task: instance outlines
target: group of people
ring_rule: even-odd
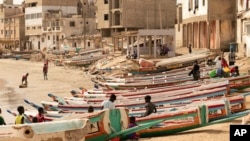
[[[47,73],[48,75],[48,66],[49,60],[47,59],[46,58],[44,64],[43,68],[43,72],[44,80],[48,80]],[[22,83],[22,85],[26,85],[27,87],[28,83],[28,79],[29,73],[25,73],[22,77],[21,85]]]
[[[29,116],[25,115],[25,110],[23,106],[18,106],[17,109],[18,114],[16,116],[15,120],[15,124],[22,124],[27,123],[25,122],[26,120],[28,124],[29,123],[32,123],[45,122],[46,120],[44,116],[44,109],[41,107],[38,108],[38,113],[33,117],[34,116]],[[0,116],[0,125],[6,125],[5,121],[2,115],[1,114]],[[0,109],[0,115],[1,113],[2,111],[1,112],[1,107]]]
[[[234,52],[230,52],[228,56],[229,65],[226,60],[223,56],[224,55],[218,56],[216,57],[214,61],[211,59],[210,58],[207,62],[207,65],[215,65],[216,69],[212,70],[209,75],[211,76],[209,77],[223,77],[234,76],[238,76],[240,75],[239,71],[239,67],[236,65],[235,64],[235,60],[236,56]],[[189,76],[192,75],[195,81],[200,79],[200,67],[197,60],[194,62],[193,69],[189,72]]]
[[[151,102],[151,96],[147,95],[144,99],[145,99],[145,107],[146,111],[145,112],[142,116],[143,117],[151,115],[152,113],[156,113],[157,111],[155,104]],[[115,105],[114,103],[116,99],[116,95],[114,94],[111,95],[109,100],[104,100],[101,105],[103,107],[100,109],[115,109]],[[132,116],[128,119],[130,119],[129,124],[129,128],[131,128],[137,126],[136,122],[136,118],[133,116]],[[128,139],[134,140],[138,140],[139,138],[139,136],[135,133],[133,133],[128,136],[130,138]]]

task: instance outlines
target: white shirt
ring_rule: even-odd
[[[104,100],[101,105],[103,106],[103,109],[115,109],[115,107],[114,103],[109,100]]]

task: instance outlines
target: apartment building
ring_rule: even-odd
[[[228,50],[230,42],[235,42],[236,32],[236,25],[235,27],[236,21],[235,19],[236,15],[236,5],[235,1],[221,0],[182,0],[177,7],[178,16],[176,28],[176,33],[182,37],[177,37],[176,42],[177,40],[177,45],[186,47],[190,45],[195,48],[202,48],[215,49]]]
[[[237,41],[238,51],[243,53],[245,56],[250,57],[250,5],[249,0],[237,0]]]
[[[136,31],[139,29],[161,29],[174,28],[175,23],[176,19],[175,20],[176,14],[176,0],[97,0],[95,4],[97,8],[97,14],[96,12],[97,22],[97,29],[100,30],[102,37],[110,37],[116,33],[124,31]]]
[[[84,10],[88,4],[88,0],[52,0],[54,1],[48,0],[25,0],[25,28],[26,34],[29,38],[29,45],[30,49],[40,50],[44,48],[49,49],[59,49],[63,46],[74,46],[68,44],[64,40],[70,37],[79,36],[84,34],[88,34],[95,30],[95,26],[93,26],[95,22],[89,15],[85,14]],[[75,46],[83,46],[81,45],[74,45]],[[92,25],[89,28],[88,25]],[[83,47],[87,46],[85,44]]]
[[[3,47],[11,49],[15,49],[21,47],[19,46],[24,47],[25,36],[24,27],[24,16],[23,9],[22,5],[14,5],[12,0],[6,0],[1,4],[0,5],[0,46]]]

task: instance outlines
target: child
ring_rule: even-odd
[[[17,115],[15,120],[15,124],[24,124],[24,114],[23,116],[24,112],[24,107],[22,106],[18,106],[17,110],[19,114],[20,115]]]
[[[145,105],[146,111],[144,115],[145,116],[147,116],[153,113],[156,113],[157,111],[155,104],[154,105],[151,101],[151,96],[147,95],[146,97],[145,95],[145,100],[146,104]]]
[[[38,108],[38,113],[35,117],[37,118],[37,122],[44,122],[45,121],[44,114],[44,109],[41,107]]]
[[[130,119],[129,128],[133,128],[133,127],[137,126],[136,121],[134,116],[131,116]],[[128,136],[129,140],[136,141],[140,138],[139,137],[136,133],[133,133]]]
[[[0,115],[0,121],[0,125],[6,125],[4,118],[3,119],[2,115]],[[1,114],[1,108],[0,109],[0,114]]]
[[[88,113],[93,113],[94,111],[94,110],[93,106],[89,106],[88,109]]]

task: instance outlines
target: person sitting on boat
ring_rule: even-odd
[[[88,109],[88,113],[93,113],[94,111],[94,110],[93,106],[89,106]]]
[[[156,113],[157,111],[155,104],[154,105],[151,101],[151,96],[147,95],[146,97],[145,95],[145,101],[146,105],[145,103],[146,113],[145,111],[144,116],[147,116],[153,113]]]
[[[38,122],[38,118],[37,117],[33,117],[32,119],[32,123],[37,123]]]
[[[129,122],[129,128],[134,128],[132,127],[138,126],[136,122],[136,118],[133,116],[132,115],[129,119],[130,124]],[[128,139],[133,141],[137,141],[139,139],[139,135],[135,133],[131,133],[133,134],[128,135]]]
[[[44,113],[44,109],[41,107],[38,108],[38,114],[34,117],[36,117],[38,121],[36,122],[44,122],[45,120]]]
[[[238,66],[235,66],[231,68],[230,71],[232,77],[239,76],[240,75]]]
[[[189,76],[192,75],[193,75],[194,80],[198,80],[200,77],[200,66],[198,65],[198,61],[196,60],[194,64],[193,69],[189,72]]]
[[[23,116],[24,112],[24,107],[22,106],[18,106],[17,110],[19,114],[17,115],[15,120],[15,124],[24,124],[24,114]]]
[[[1,114],[0,116],[0,125],[6,125],[6,124],[4,119]],[[0,114],[2,113],[1,108],[0,109]]]
[[[27,79],[29,74],[30,73],[26,73],[26,74],[22,76],[22,85],[27,85],[28,83]]]
[[[101,105],[103,107],[100,109],[115,109],[114,101],[116,100],[116,95],[113,94],[111,95],[109,100],[104,100]]]

